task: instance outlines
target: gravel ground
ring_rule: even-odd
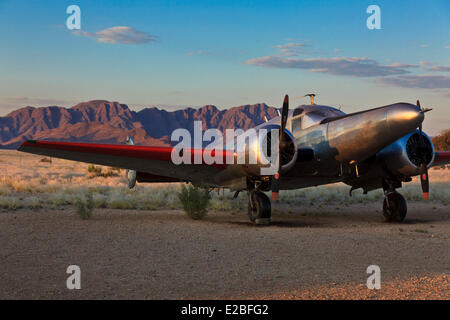
[[[74,208],[6,211],[0,212],[0,299],[214,299],[231,298],[286,299],[449,299],[450,233],[450,207],[430,202],[410,202],[408,216],[404,224],[387,224],[382,222],[379,205],[354,205],[346,207],[323,207],[316,211],[285,214],[282,207],[276,209],[271,227],[257,227],[250,224],[245,214],[212,213],[203,221],[190,220],[180,210],[164,211],[144,211],[96,209],[91,220],[79,220]],[[81,267],[81,290],[67,290],[66,285],[66,268],[73,264]],[[381,268],[381,290],[368,290],[365,286],[368,275],[365,268],[374,264]]]

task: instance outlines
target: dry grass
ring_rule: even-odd
[[[86,197],[91,191],[95,207],[100,208],[130,209],[147,210],[182,208],[176,194],[180,188],[180,184],[138,184],[135,189],[129,190],[126,186],[125,171],[99,166],[96,172],[88,172],[88,164],[66,160],[45,158],[41,156],[27,154],[9,150],[0,150],[0,208],[11,210],[22,208],[60,207],[67,205],[76,206],[78,199]],[[364,196],[360,190],[355,190],[352,197],[348,196],[349,186],[342,184],[331,185],[290,191],[283,191],[279,199],[289,207],[314,206],[318,208],[331,205],[340,207],[354,203],[381,202],[383,198],[382,190],[376,190]],[[450,170],[430,170],[430,179],[431,183],[430,192],[432,200],[446,205],[450,205]],[[237,199],[233,199],[233,193],[229,191],[212,192],[210,210],[238,212],[247,209],[247,195],[242,192]],[[408,200],[422,200],[420,185],[417,177],[410,183],[405,185],[401,192]]]

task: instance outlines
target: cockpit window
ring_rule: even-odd
[[[318,106],[314,108],[299,108],[295,109],[293,114],[292,121],[292,131],[295,132],[299,130],[305,129],[317,124],[323,123],[327,119],[341,117],[346,114],[341,111],[334,108],[323,106]]]
[[[302,127],[301,128],[302,117],[299,117],[292,119],[292,131],[295,132],[301,129]]]
[[[305,114],[303,117],[302,125],[302,129],[304,129],[312,126],[320,122],[326,116],[324,112],[318,110],[314,110]]]
[[[296,108],[294,111],[293,115],[294,117],[303,113],[304,109],[302,108]]]

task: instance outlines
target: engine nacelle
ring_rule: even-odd
[[[384,162],[390,172],[400,175],[407,176],[414,176],[419,174],[419,167],[422,160],[425,157],[428,168],[434,162],[434,147],[430,138],[423,131],[422,134],[424,138],[425,147],[421,147],[420,138],[420,134],[418,130],[414,131],[415,132],[410,133],[399,139],[392,144],[377,153],[376,157]]]
[[[294,138],[290,132],[286,128],[283,134],[283,140],[285,144],[282,149],[280,156],[280,161],[281,171],[285,172],[292,168],[295,163],[297,159],[298,154],[298,150],[297,145]],[[268,132],[263,138],[262,141],[263,153],[266,159],[271,159],[272,132],[278,131],[277,138],[279,135],[280,129],[276,127],[272,128],[267,128]]]
[[[259,131],[257,135],[253,132],[248,131],[243,135],[238,137],[242,144],[245,140],[245,153],[238,157],[237,163],[245,164],[243,167],[246,173],[253,176],[258,176],[263,174],[261,168],[275,165],[275,158],[272,160],[272,136],[277,138],[276,143],[274,146],[277,151],[278,149],[278,140],[280,127],[276,125],[273,125],[262,128],[266,131]],[[281,148],[280,161],[281,171],[285,172],[294,166],[297,159],[297,146],[294,138],[288,130],[285,130],[283,140],[285,145]],[[241,150],[242,145],[234,150]],[[245,155],[245,159],[241,157]],[[277,169],[272,174],[279,170]],[[278,134],[271,134],[275,132]]]

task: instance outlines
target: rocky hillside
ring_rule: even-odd
[[[169,145],[171,132],[178,128],[186,128],[192,132],[194,120],[203,120],[203,129],[214,128],[222,130],[229,128],[236,128],[247,129],[263,122],[265,116],[271,118],[276,116],[276,109],[265,104],[245,105],[224,110],[220,110],[211,104],[198,109],[190,108],[171,112],[154,107],[141,110],[137,112],[130,110],[127,105],[103,100],[95,100],[78,104],[70,108],[54,106],[37,108],[28,106],[14,111],[5,116],[0,118],[0,148],[17,148],[24,140],[34,139],[61,141],[109,143],[124,143],[126,136],[132,136],[136,144],[161,146]]]

